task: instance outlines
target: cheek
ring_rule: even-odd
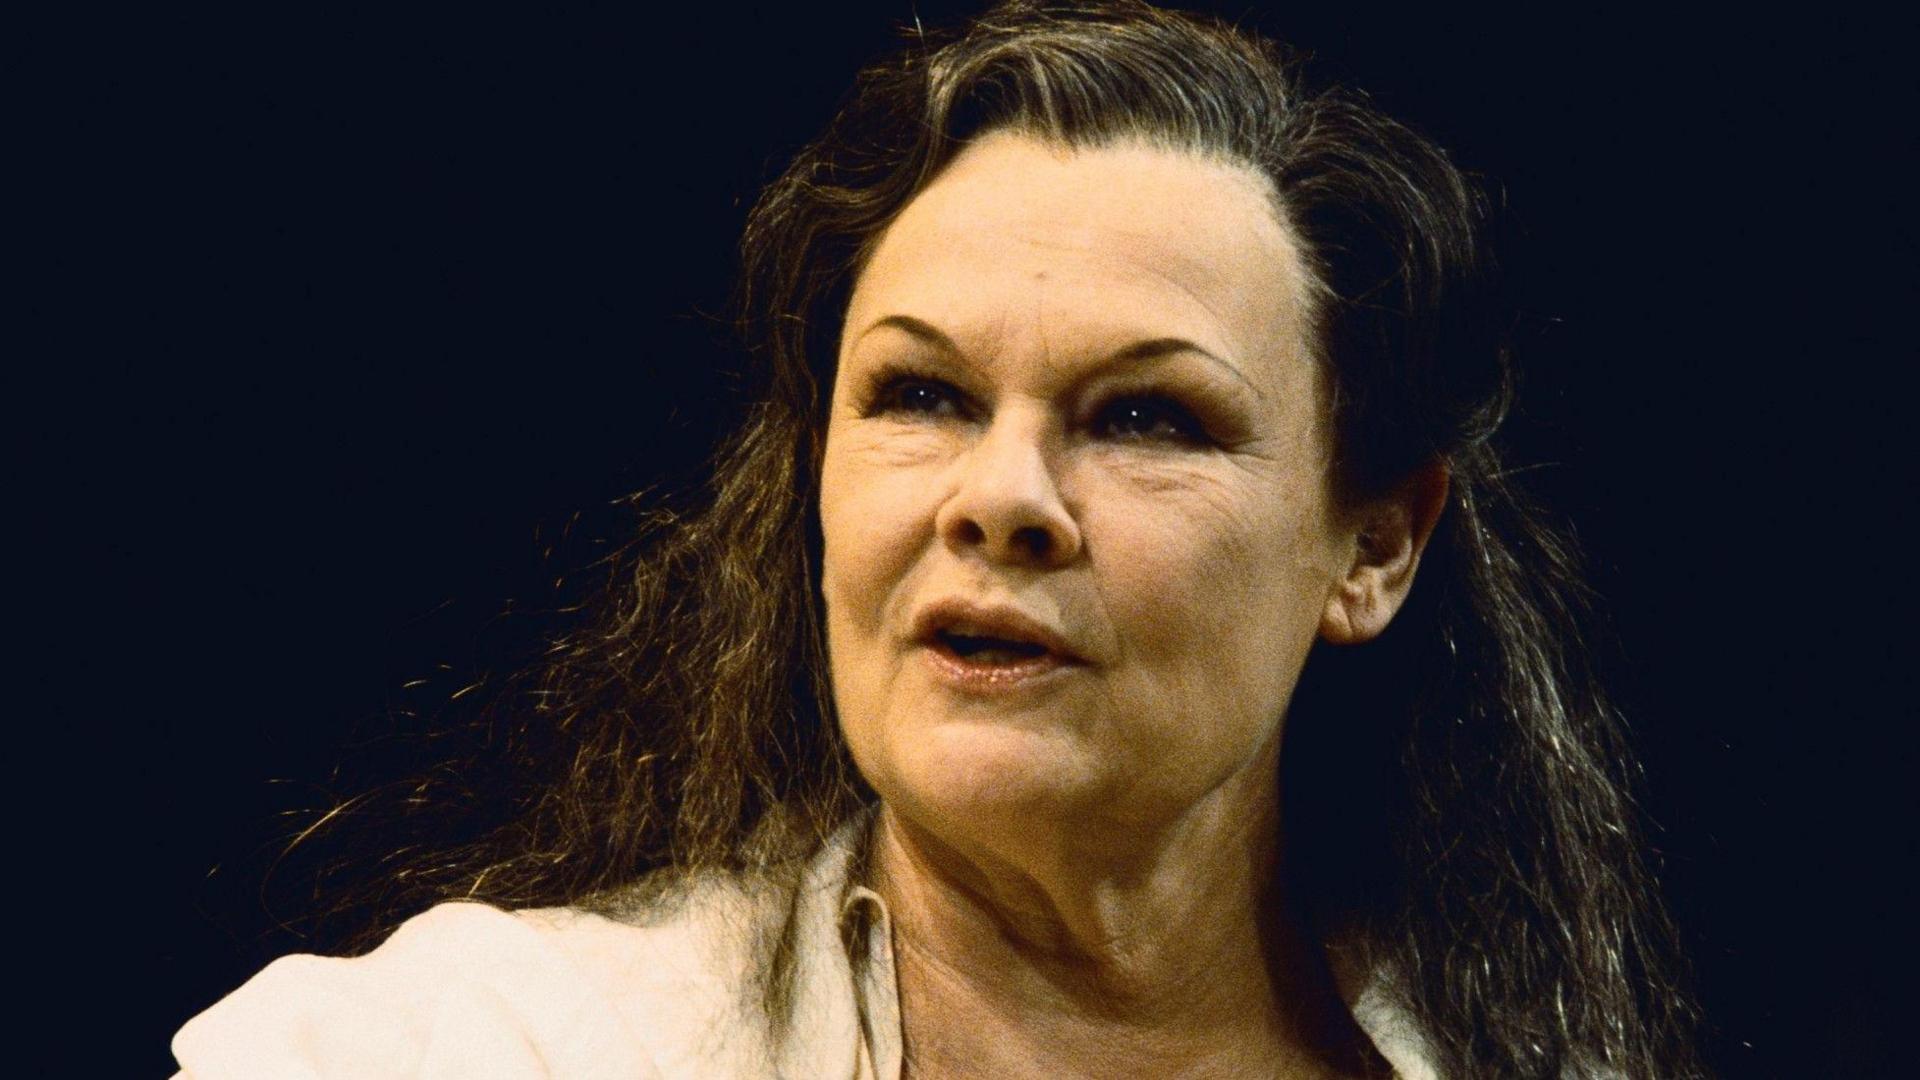
[[[1129,653],[1172,692],[1192,695],[1196,701],[1245,702],[1263,713],[1282,706],[1312,643],[1332,584],[1323,506],[1317,497],[1302,498],[1294,485],[1231,469],[1195,469],[1178,476],[1127,477],[1124,497],[1107,498],[1097,529],[1108,547],[1102,592]]]
[[[925,546],[935,509],[930,500],[929,466],[938,460],[937,448],[902,439],[875,439],[865,431],[830,428],[822,471],[820,506],[823,541],[822,592],[828,606],[829,627],[875,632],[885,619],[888,601]]]

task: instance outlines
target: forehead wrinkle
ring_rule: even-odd
[[[1054,377],[1061,375],[1067,365],[1055,361],[1048,321],[1045,316],[1046,286],[1050,271],[1042,270],[1034,274],[1033,303],[1034,313],[1033,324],[1039,354],[1037,359],[1042,370]]]

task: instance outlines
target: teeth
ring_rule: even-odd
[[[1007,665],[1033,658],[1035,654],[1006,649],[991,648],[968,654],[965,658],[974,662],[987,665]]]

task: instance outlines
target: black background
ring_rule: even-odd
[[[613,501],[644,486],[686,486],[733,410],[724,306],[745,206],[914,10],[898,0],[815,11],[712,5],[675,13],[308,10],[90,16],[23,36],[13,48],[28,61],[10,171],[24,178],[27,343],[8,377],[24,538],[13,860],[26,946],[44,1006],[84,1040],[39,1039],[62,1060],[164,1072],[169,1032],[276,954],[302,947],[263,906],[261,879],[304,808],[327,805],[333,763],[393,709],[431,713],[455,689],[520,663],[556,628],[554,579],[578,570],[628,523]],[[1911,73],[1893,53],[1914,29],[1816,9],[1791,22],[1627,14],[1220,8],[1310,52],[1505,188],[1531,375],[1514,439],[1537,487],[1576,525],[1625,647],[1620,682],[1646,756],[1668,883],[1701,979],[1714,1064],[1727,1076],[1893,1075],[1896,1019],[1906,1017],[1915,711],[1907,620],[1913,547],[1906,397],[1913,241],[1904,192],[1914,112]],[[929,23],[967,8],[922,4]]]

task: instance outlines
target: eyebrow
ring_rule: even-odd
[[[1189,352],[1200,356],[1221,368],[1259,397],[1265,397],[1242,371],[1224,359],[1188,339],[1167,336],[1143,340],[1127,346],[1108,356],[1108,363],[1123,364],[1142,363],[1178,353]],[[892,314],[878,320],[862,332],[854,347],[869,334],[883,327],[898,329],[956,357],[964,353],[949,336],[931,324],[909,315]]]

